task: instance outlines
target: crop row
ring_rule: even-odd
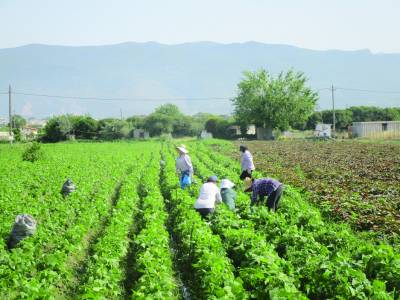
[[[168,149],[164,149],[164,165],[161,184],[163,194],[168,204],[169,211],[171,220],[170,221],[174,235],[174,239],[177,244],[180,259],[179,264],[181,269],[185,276],[184,281],[188,286],[194,299],[246,299],[248,295],[243,288],[242,282],[240,278],[235,278],[234,272],[234,268],[227,256],[222,244],[220,237],[212,233],[210,228],[193,208],[193,199],[189,192],[180,190],[177,185],[178,179],[175,173],[174,161]]]
[[[100,152],[92,153],[92,156],[81,156],[77,153],[80,149],[71,149],[75,151],[72,156],[69,152],[63,157],[50,152],[47,160],[30,165],[24,163],[31,172],[32,179],[37,172],[41,178],[40,182],[30,181],[34,186],[30,187],[29,193],[20,199],[16,198],[13,204],[7,212],[19,213],[23,212],[32,214],[38,221],[38,228],[35,235],[23,241],[19,247],[9,252],[2,247],[0,269],[1,279],[1,296],[8,299],[28,297],[32,298],[43,297],[52,297],[70,289],[76,282],[75,273],[84,257],[94,235],[101,229],[101,225],[108,216],[113,204],[113,195],[117,186],[131,164],[132,157],[127,156],[124,151],[112,154],[119,159],[110,160],[110,156]],[[78,187],[76,192],[64,199],[60,194],[61,185],[66,176],[71,176]],[[8,201],[13,201],[12,195],[17,196],[13,189],[3,190],[8,193],[9,197]],[[16,176],[15,186],[22,187]],[[26,184],[28,177],[20,176]],[[13,223],[9,223],[9,229]]]
[[[139,203],[139,196],[137,192],[140,179],[141,172],[144,168],[145,161],[149,159],[149,153],[143,153],[140,163],[136,164],[128,176],[123,181],[120,188],[116,205],[111,212],[112,215],[106,227],[94,246],[85,271],[86,273],[82,275],[81,284],[78,291],[80,298],[87,299],[97,299],[101,298],[114,299],[122,296],[126,293],[123,284],[126,274],[123,264],[123,260],[126,256],[128,252],[129,240],[128,236],[136,214],[136,208]]]
[[[228,209],[225,205],[221,204],[218,208],[212,219],[212,228],[215,233],[221,236],[225,248],[229,256],[238,270],[238,272],[244,283],[244,287],[250,292],[252,298],[275,299],[281,297],[288,299],[302,299],[306,298],[297,288],[301,283],[295,281],[288,264],[278,256],[273,247],[267,243],[262,233],[254,231],[254,225],[251,221],[239,218],[236,214]],[[196,154],[192,154],[192,158],[195,168],[195,172],[200,178],[204,178],[213,172],[204,165],[198,158]]]
[[[273,214],[269,213],[266,208],[256,208],[249,210],[249,201],[247,196],[240,192],[238,197],[239,211],[241,217],[251,222],[258,231],[263,233],[267,241],[276,247],[277,252],[293,267],[295,276],[301,283],[300,289],[312,298],[329,298],[338,295],[344,297],[377,297],[390,297],[389,295],[385,296],[385,289],[392,291],[398,288],[398,268],[396,264],[398,257],[391,249],[384,245],[378,246],[363,243],[364,247],[359,251],[355,247],[360,245],[360,240],[355,237],[346,226],[333,224],[325,225],[317,211],[303,201],[298,193],[291,188],[287,188],[282,207],[279,213]],[[226,158],[213,154],[212,159],[201,145],[197,144],[193,147],[199,155],[201,161],[211,168],[220,176],[230,178],[238,183],[238,174],[214,162],[227,161]],[[375,274],[371,273],[369,265],[366,261],[366,252],[370,256],[376,255],[371,261],[382,261],[385,255],[389,264],[394,270],[388,270],[387,265]],[[226,223],[218,223],[218,216],[216,230]],[[229,166],[234,163],[230,159]],[[363,257],[361,263],[358,257]]]
[[[170,238],[166,226],[168,216],[164,206],[164,200],[159,187],[160,175],[160,167],[159,163],[160,159],[158,152],[154,152],[150,164],[146,169],[141,180],[141,185],[140,192],[142,199],[142,203],[140,207],[139,222],[140,231],[134,238],[134,247],[135,257],[133,267],[136,280],[133,287],[132,299],[177,299],[179,295],[178,290],[178,286],[173,269],[173,264],[170,249]]]

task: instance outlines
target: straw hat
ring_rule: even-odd
[[[223,188],[232,188],[234,185],[235,184],[228,179],[223,179],[221,182],[220,188],[222,189]]]
[[[249,190],[252,186],[253,183],[251,178],[247,177],[246,177],[243,182],[244,186],[244,191],[245,191]]]
[[[185,154],[189,153],[187,149],[186,149],[184,145],[179,145],[181,146],[177,146],[176,149],[180,152]]]

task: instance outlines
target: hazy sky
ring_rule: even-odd
[[[270,43],[280,43],[315,49],[343,49],[348,50],[368,48],[374,52],[400,52],[400,0],[195,0],[17,0],[0,0],[0,48],[13,47],[33,43],[69,45],[87,45],[110,44],[131,41],[143,42],[148,41],[156,41],[164,43],[178,43],[195,41],[240,42],[249,40]]]

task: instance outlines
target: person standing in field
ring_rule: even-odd
[[[265,196],[267,196],[267,202],[266,204],[269,209],[274,212],[277,210],[279,203],[283,190],[283,184],[278,181],[278,180],[271,178],[252,179],[248,177],[244,179],[244,192],[252,192],[251,199],[251,206],[256,205],[263,204]]]
[[[179,155],[177,159],[176,160],[176,171],[179,177],[181,190],[182,189],[183,191],[186,187],[191,185],[193,172],[193,167],[190,156],[188,155],[188,151],[184,145],[181,145],[176,147],[177,152],[178,150]]]
[[[221,192],[222,202],[226,204],[230,210],[235,210],[235,202],[237,195],[235,191],[233,189],[234,185],[233,181],[232,183],[229,179],[223,179],[220,186]]]
[[[254,163],[253,162],[253,158],[250,152],[247,147],[248,146],[242,145],[241,145],[239,149],[241,153],[241,168],[242,172],[240,176],[240,179],[243,180],[247,177],[252,178],[252,173],[255,169]]]
[[[215,211],[215,203],[221,203],[222,201],[221,195],[219,189],[217,185],[217,176],[210,176],[207,181],[207,182],[202,185],[200,189],[199,195],[194,205],[194,207],[200,214],[203,218],[211,214]]]

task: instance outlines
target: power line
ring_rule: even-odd
[[[187,101],[185,100],[196,101],[216,100],[218,101],[222,100],[226,101],[231,99],[231,97],[213,97],[195,98],[191,97],[181,98],[113,98],[91,97],[69,96],[58,95],[40,94],[20,92],[13,92],[13,94],[20,95],[39,97],[55,98],[64,99],[78,100],[97,101]]]
[[[234,98],[234,96],[228,97],[191,97],[153,98],[128,98],[124,97],[120,98],[108,97],[93,97],[73,96],[57,95],[47,94],[43,94],[24,92],[12,91],[12,94],[19,95],[37,97],[53,98],[58,99],[72,100],[95,101],[125,101],[129,102],[144,101],[200,101],[225,101],[230,100]],[[360,92],[382,94],[400,94],[400,91],[390,91],[378,90],[362,89],[342,87],[335,87],[335,90],[351,91]],[[331,87],[322,88],[316,89],[317,92],[324,91],[331,91]],[[0,92],[0,94],[9,94],[9,92]]]
[[[387,94],[400,94],[400,91],[388,91],[378,90],[360,89],[352,88],[338,87],[334,87],[339,90],[352,91],[363,92],[370,93]]]

